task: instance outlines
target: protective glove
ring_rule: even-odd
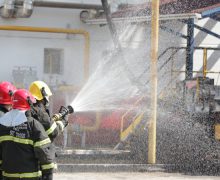
[[[68,114],[65,115],[60,119],[64,125],[65,128],[68,124]],[[59,109],[59,113],[63,113],[67,111],[65,107],[61,106],[60,111]]]
[[[69,122],[68,121],[68,115],[66,115],[61,119],[63,120],[61,120],[64,125],[65,128],[67,126]]]

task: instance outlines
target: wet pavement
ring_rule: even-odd
[[[121,173],[115,172],[117,173],[58,173],[54,174],[54,180],[145,180],[143,179],[152,180],[183,180],[181,179],[188,180],[219,180],[220,178],[220,176],[193,176],[176,173],[167,173],[155,172],[151,173],[147,172],[141,173]]]

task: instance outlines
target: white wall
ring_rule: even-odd
[[[18,32],[0,31],[0,49],[2,61],[1,62],[1,73],[0,80],[7,80],[12,81],[12,69],[16,66],[33,66],[37,68],[39,78],[48,81],[48,75],[43,74],[43,70],[44,48],[64,48],[64,59],[65,67],[64,74],[60,77],[58,77],[59,81],[64,81],[68,84],[80,85],[83,81],[83,66],[84,44],[84,38],[80,35],[72,35],[67,37],[67,35],[63,34],[36,33],[30,32]],[[106,48],[105,44],[111,41],[109,37],[108,28],[106,27],[99,28],[99,27],[88,26],[82,23],[79,18],[79,10],[44,8],[35,8],[31,18],[15,19],[4,19],[0,18],[0,25],[16,25],[23,26],[46,27],[65,28],[68,26],[74,29],[83,29],[89,32],[91,36],[90,52],[91,70],[100,58],[101,56],[102,50]]]

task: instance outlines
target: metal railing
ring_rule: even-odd
[[[136,114],[133,118],[131,122],[128,126],[128,127],[125,128],[124,125],[125,120],[131,113],[132,112],[133,112],[136,107],[137,109],[137,105],[146,97],[144,96],[143,96],[139,98],[130,109],[123,114],[121,118],[121,124],[120,135],[120,139],[121,141],[125,141],[129,135],[130,134],[135,130],[137,126],[140,122],[143,116],[144,112],[139,113],[141,114]]]
[[[207,55],[209,50],[220,51],[220,48],[210,47],[196,47],[193,49],[198,50],[202,50],[203,52],[203,64],[202,69],[204,70],[200,71],[191,71],[194,73],[201,73],[205,79],[206,75],[207,77],[207,73],[220,73],[220,71],[213,71],[207,70],[207,63],[208,59]],[[183,70],[175,70],[173,66],[171,67],[171,71],[177,73],[175,72],[183,73],[187,71]],[[181,49],[186,49],[186,47],[182,47],[178,48],[176,47],[172,47],[172,49],[177,49],[179,51]]]

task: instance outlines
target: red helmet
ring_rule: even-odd
[[[12,98],[11,98],[16,89],[16,87],[9,82],[4,81],[6,82],[1,82],[0,85],[0,104],[3,104],[8,105],[12,104]]]
[[[36,103],[36,101],[34,97],[32,96],[30,92],[24,89],[20,89],[16,91],[15,92],[12,99],[12,108],[14,109],[25,110],[29,110],[30,108],[30,103]]]

